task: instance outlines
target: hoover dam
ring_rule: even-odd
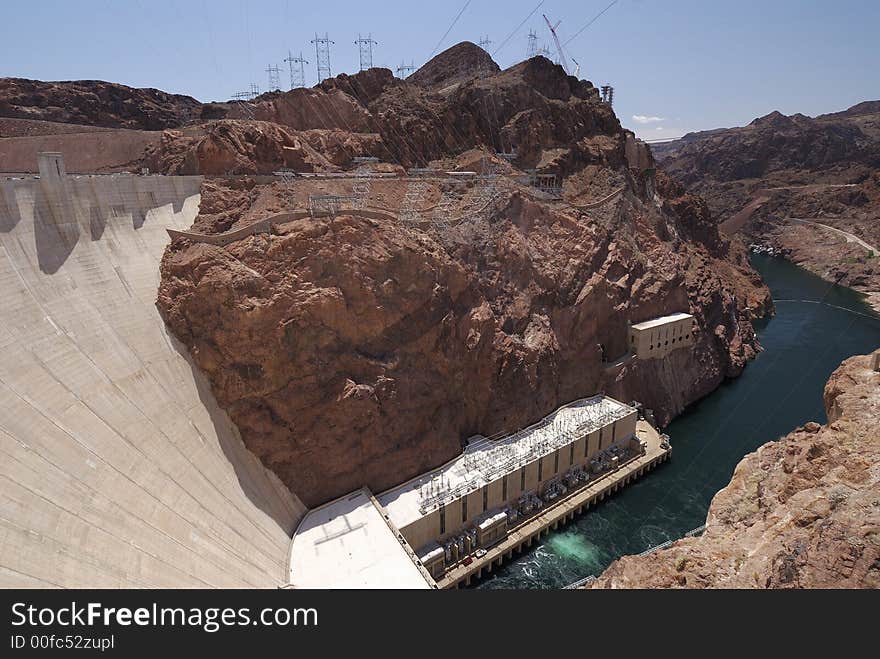
[[[217,405],[206,382],[189,361],[187,350],[168,333],[155,305],[162,253],[169,241],[168,229],[188,229],[199,209],[200,177],[131,176],[62,176],[50,176],[54,162],[47,159],[42,178],[8,178],[0,181],[0,337],[0,429],[3,493],[0,515],[0,582],[5,587],[277,587],[285,583],[290,536],[306,508],[245,448],[234,425]]]
[[[438,492],[412,491],[412,480],[375,495],[365,486],[331,504],[310,509],[249,450],[185,346],[169,332],[156,304],[162,255],[173,236],[186,236],[201,208],[202,176],[67,175],[62,153],[39,153],[39,176],[3,178],[0,229],[3,269],[2,325],[5,351],[0,359],[4,485],[0,581],[12,587],[456,587],[508,560],[548,532],[668,459],[671,447],[635,408],[602,395],[569,404],[533,427],[505,437],[477,439],[455,462],[421,477],[420,484],[456,479],[456,487],[433,503]],[[634,352],[691,347],[697,327],[692,315],[678,314],[631,327]]]

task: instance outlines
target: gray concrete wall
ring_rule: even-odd
[[[285,583],[289,537],[306,509],[245,447],[233,425],[216,403],[204,378],[190,363],[186,349],[169,334],[155,307],[161,255],[169,240],[168,229],[187,230],[199,205],[199,177],[70,177],[54,197],[36,180],[0,180],[0,491],[0,587],[275,587]]]

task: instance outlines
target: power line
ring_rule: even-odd
[[[568,45],[584,31],[594,23],[606,12],[612,7],[620,1],[618,0],[614,0],[598,14],[579,30],[569,39],[565,41],[563,45]]]
[[[434,56],[441,45],[445,39],[451,31],[460,18],[461,16],[471,3],[472,0],[468,0],[455,18],[450,26],[438,42],[434,49],[430,54],[428,59],[430,59]]]
[[[493,58],[523,26],[544,3],[545,0],[541,0],[522,22],[505,38],[495,51],[491,54]]]

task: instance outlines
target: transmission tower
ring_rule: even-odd
[[[411,60],[411,65],[406,65],[403,61],[397,69],[397,77],[405,79],[410,75],[415,72],[416,68],[414,65],[414,61]]]
[[[244,92],[239,92],[232,95],[232,98],[238,101],[238,107],[244,118],[252,120],[255,119],[254,109],[250,102],[254,97],[252,91],[246,91]]]
[[[288,57],[283,60],[289,64],[290,74],[290,89],[293,89],[305,86],[305,76],[304,65],[310,63],[303,58],[302,53],[300,53],[299,57],[294,57],[289,50]]]
[[[316,32],[315,39],[310,42],[315,44],[316,52],[316,61],[318,80],[319,83],[332,76],[330,57],[330,45],[336,43],[330,40],[326,32],[324,37],[319,37]]]
[[[537,35],[534,30],[530,30],[528,37],[528,42],[527,59],[531,59],[539,54],[538,47],[538,39]]]
[[[261,94],[259,86],[255,83],[250,83],[250,101],[256,98]]]
[[[489,46],[494,42],[489,39],[488,35],[480,38],[478,44],[483,50],[487,50]]]
[[[280,68],[276,65],[269,65],[265,72],[268,74],[269,86],[268,90],[271,91],[280,90]]]
[[[607,84],[600,88],[601,94],[601,100],[606,103],[610,106],[613,106],[614,91],[614,87]]]
[[[359,38],[354,43],[359,46],[360,62],[360,71],[364,71],[373,67],[372,52],[372,45],[378,45],[378,42],[372,39],[371,35],[364,39],[359,33]]]

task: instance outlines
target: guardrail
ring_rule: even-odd
[[[596,580],[596,576],[590,575],[586,577],[571,584],[565,586],[563,589],[567,590],[572,589],[578,589]]]

